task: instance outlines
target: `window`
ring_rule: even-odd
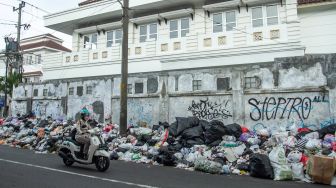
[[[83,94],[83,86],[78,86],[77,89],[77,94],[78,96],[82,96]]]
[[[224,78],[217,78],[217,90],[229,90],[230,88],[230,78],[228,77]]]
[[[122,41],[122,30],[119,29],[119,30],[108,31],[106,37],[107,35],[107,47],[111,47],[114,44],[120,44]]]
[[[245,77],[245,89],[258,88],[259,88],[260,84],[260,79],[257,77]]]
[[[36,64],[40,64],[41,62],[41,55],[39,54],[40,55],[36,55],[35,58],[35,62]]]
[[[151,39],[155,39],[156,41],[157,37],[157,24],[155,23],[151,24],[145,25],[140,26],[140,43],[144,42],[148,39],[147,38]]]
[[[173,38],[184,37],[189,33],[190,23],[189,18],[181,18],[183,19],[175,20],[171,20],[170,23],[170,38]]]
[[[236,28],[236,16],[234,11],[231,11],[231,12],[219,13],[213,14],[213,31],[214,33],[219,32],[223,32],[224,30],[225,27],[226,30],[227,31],[232,31],[235,26]],[[225,19],[225,23],[223,23],[224,21]],[[226,26],[224,27],[222,26]]]
[[[25,97],[29,96],[28,95],[28,90],[25,90]]]
[[[135,83],[135,94],[138,94],[143,93],[143,83]]]
[[[69,96],[75,95],[74,94],[74,89],[75,88],[71,87],[69,89]]]
[[[175,91],[178,91],[178,84],[179,82],[178,81],[179,77],[177,75],[175,78]]]
[[[95,33],[93,34],[84,36],[84,48],[89,49],[97,49],[97,39],[98,35]]]
[[[263,26],[263,18],[262,7],[255,7],[257,8],[252,8],[252,26],[255,27],[259,27]]]
[[[252,8],[252,26],[255,27],[261,27],[265,25],[264,23],[265,23],[268,25],[266,26],[275,25],[279,23],[278,14],[278,10],[277,5],[268,5],[268,6]]]
[[[267,19],[267,25],[274,25],[278,24],[278,16],[277,5],[270,5],[266,7]]]
[[[128,84],[127,87],[127,92],[128,94],[132,94],[132,84]]]
[[[33,97],[37,97],[38,95],[38,89],[34,89],[33,95],[35,96]]]
[[[154,77],[155,78],[148,78],[147,83],[147,93],[156,93],[158,89],[158,79]]]
[[[48,94],[48,90],[47,89],[43,89],[43,96],[47,96]]]
[[[234,11],[230,12],[226,12],[226,31],[232,31],[235,26],[236,28],[236,16]]]
[[[87,86],[86,89],[86,94],[91,95],[92,93],[92,86]]]
[[[27,63],[28,64],[32,64],[32,56],[27,56],[26,64]]]
[[[213,17],[213,31],[214,33],[218,32],[222,32],[223,31],[222,22],[223,22],[222,19],[222,13],[216,13],[218,14],[214,14]]]
[[[201,90],[202,85],[202,81],[200,80],[193,80],[193,91]]]

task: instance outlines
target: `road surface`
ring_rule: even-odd
[[[0,146],[0,188],[78,188],[137,188],[141,187],[174,188],[208,188],[212,187],[217,188],[223,187],[234,188],[300,188],[304,187],[307,188],[327,187],[322,185],[310,184],[290,181],[286,182],[282,182],[253,178],[249,176],[223,175],[212,175],[199,172],[190,171],[168,167],[156,166],[118,161],[112,161],[109,170],[103,173],[97,171],[94,165],[88,165],[90,166],[75,164],[71,167],[67,167],[63,165],[61,158],[54,154],[36,154],[32,151],[13,148],[6,146]]]

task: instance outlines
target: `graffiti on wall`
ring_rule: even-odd
[[[192,100],[192,104],[188,107],[188,112],[189,110],[192,114],[200,119],[210,120],[217,119],[227,119],[232,116],[231,112],[228,110],[228,106],[229,100],[224,100],[223,103],[212,102],[208,100],[210,99],[208,98],[204,99],[206,100],[200,100],[198,101]]]
[[[251,98],[247,101],[251,108],[250,115],[251,120],[256,121],[272,120],[279,119],[283,119],[298,118],[299,120],[303,120],[308,119],[314,106],[314,103],[327,103],[330,101],[324,96],[317,96],[313,97],[290,97],[286,98],[282,97],[266,97],[262,99]]]

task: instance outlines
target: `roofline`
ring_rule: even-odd
[[[45,34],[39,35],[26,38],[20,40],[21,44],[23,42],[27,42],[31,40],[39,39],[48,38],[53,39],[62,43],[65,41],[49,33],[47,33]]]

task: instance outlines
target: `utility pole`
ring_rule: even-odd
[[[20,1],[22,2],[20,3],[18,8],[13,7],[13,12],[17,11],[18,9],[18,17],[17,34],[17,39],[18,51],[16,52],[19,52],[20,42],[21,24],[21,20],[22,8],[26,7],[25,6],[25,2],[24,1]],[[17,53],[16,60],[16,66],[14,66],[14,67],[19,69],[19,73],[21,73],[21,57],[20,53]]]
[[[122,50],[122,58],[121,71],[120,100],[120,135],[122,136],[126,136],[127,134],[127,96],[128,76],[128,34],[129,14],[129,1],[127,0],[123,0],[123,7],[122,5],[123,11],[123,16],[122,21],[123,25],[123,29]]]

